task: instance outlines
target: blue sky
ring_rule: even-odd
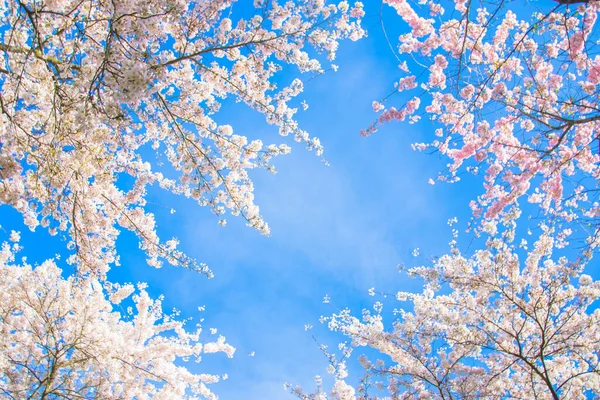
[[[208,209],[197,208],[193,203],[156,192],[154,202],[168,206],[157,209],[160,226],[165,232],[179,236],[183,249],[212,268],[216,278],[209,280],[186,271],[166,267],[158,272],[145,267],[139,254],[131,254],[118,273],[121,279],[142,279],[149,282],[151,288],[166,295],[165,305],[174,306],[192,315],[197,305],[206,305],[206,327],[217,327],[238,350],[232,361],[221,357],[207,357],[198,368],[220,368],[229,374],[229,380],[214,387],[221,399],[277,399],[294,398],[283,390],[283,382],[314,388],[314,375],[326,375],[327,361],[311,337],[313,333],[320,342],[334,344],[344,339],[318,326],[319,316],[334,313],[335,307],[350,307],[358,313],[373,302],[367,291],[372,287],[382,291],[419,290],[418,282],[410,280],[397,272],[397,264],[414,264],[413,249],[419,247],[424,257],[446,253],[450,234],[447,219],[456,215],[468,218],[468,201],[474,193],[465,185],[427,184],[445,165],[445,160],[412,151],[410,144],[427,137],[427,125],[390,124],[370,138],[362,138],[358,133],[376,118],[371,108],[372,101],[387,96],[399,75],[395,61],[378,28],[374,26],[366,40],[357,43],[343,42],[338,59],[340,70],[307,82],[303,96],[311,107],[299,115],[301,126],[322,141],[329,167],[318,157],[294,143],[292,154],[276,160],[277,175],[255,170],[256,200],[271,227],[272,235],[266,238],[246,227],[242,219],[228,218],[227,228],[220,228]],[[223,117],[238,133],[261,137],[266,142],[291,142],[291,138],[283,139],[255,113],[241,106],[225,107]],[[333,305],[322,304],[324,294],[331,295]],[[305,332],[304,324],[315,325],[314,331]],[[177,212],[171,216],[167,211],[174,203]],[[360,371],[356,370],[355,378],[360,379]]]
[[[282,389],[284,381],[313,388],[313,376],[326,374],[327,361],[311,337],[313,333],[322,343],[337,343],[343,338],[318,326],[318,317],[336,311],[332,305],[322,304],[323,295],[328,294],[336,307],[349,307],[358,313],[374,301],[367,293],[372,286],[381,291],[419,290],[418,282],[410,280],[397,272],[396,265],[423,262],[426,257],[444,254],[451,238],[447,220],[456,215],[465,223],[469,215],[468,202],[481,189],[468,183],[428,185],[428,181],[444,169],[446,160],[412,151],[409,144],[430,138],[428,124],[390,124],[370,138],[362,138],[358,133],[375,119],[370,102],[386,97],[399,75],[394,57],[376,24],[369,29],[369,37],[357,43],[343,42],[338,57],[339,71],[307,82],[303,96],[311,107],[298,116],[302,127],[321,139],[329,166],[294,142],[292,154],[276,160],[277,175],[254,170],[257,202],[271,227],[272,235],[268,239],[245,226],[242,219],[230,217],[226,228],[220,227],[209,209],[157,190],[150,191],[151,208],[156,212],[159,231],[164,240],[176,235],[181,241],[181,249],[212,268],[216,277],[210,280],[186,270],[171,267],[155,270],[147,267],[132,235],[124,233],[118,243],[123,265],[111,271],[109,278],[118,281],[148,281],[152,295],[165,294],[165,309],[178,308],[184,317],[198,317],[197,306],[206,305],[204,327],[216,327],[238,351],[231,361],[222,355],[207,355],[201,364],[191,367],[196,371],[229,374],[229,380],[213,386],[216,393],[224,400],[293,398]],[[261,116],[239,105],[226,105],[220,118],[233,126],[237,133],[260,137],[267,143],[293,143],[291,138],[280,138],[274,128],[265,124]],[[23,232],[25,252],[33,262],[60,252],[65,245],[42,230],[34,233]],[[2,225],[8,229],[21,226],[15,212],[2,206]],[[379,3],[366,3],[367,16],[379,12]],[[305,332],[304,324],[315,325],[313,332]],[[422,256],[415,258],[410,253],[418,247]],[[368,27],[377,17],[365,20]]]

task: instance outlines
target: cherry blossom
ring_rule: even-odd
[[[244,217],[248,225],[267,235],[270,231],[254,201],[254,186],[247,171],[257,167],[273,171],[272,157],[290,152],[288,144],[267,144],[234,132],[231,126],[217,118],[222,103],[229,99],[242,103],[264,116],[284,137],[289,135],[320,156],[322,144],[297,125],[295,99],[303,90],[303,82],[297,77],[286,82],[278,72],[320,74],[326,69],[321,62],[332,63],[341,39],[358,40],[364,33],[360,26],[363,3],[326,3],[321,0],[280,2],[256,0],[253,10],[232,13],[236,2],[227,0],[182,1],[132,0],[115,2],[105,1],[46,0],[40,1],[4,1],[0,3],[0,113],[0,203],[10,205],[20,212],[30,230],[39,226],[64,237],[74,254],[68,262],[77,264],[79,273],[103,277],[110,265],[119,261],[114,246],[121,229],[135,231],[151,266],[160,267],[165,260],[210,274],[207,266],[193,262],[177,249],[177,241],[162,242],[157,235],[154,215],[147,210],[146,193],[150,185],[191,198],[220,216],[227,212]]]
[[[598,98],[600,78],[597,42],[600,38],[596,24],[600,3],[596,1],[568,1],[539,3],[539,8],[524,7],[514,8],[504,4],[457,0],[452,5],[431,0],[417,2],[385,0],[395,10],[406,33],[399,36],[396,48],[402,71],[397,90],[404,92],[405,99],[394,106],[394,97],[386,97],[386,101],[374,103],[374,110],[381,113],[377,121],[362,133],[367,136],[376,131],[381,124],[424,116],[432,122],[426,127],[437,136],[415,145],[415,149],[441,153],[449,158],[448,168],[438,179],[456,183],[464,171],[484,175],[484,190],[471,205],[474,217],[497,221],[514,205],[528,202],[536,205],[555,224],[578,232],[592,249],[597,247],[599,239],[597,217],[600,211],[597,195],[600,159]]]
[[[224,353],[231,358],[235,350],[222,336],[201,338],[202,328],[187,329],[185,322],[162,312],[161,299],[150,299],[144,284],[117,285],[92,279],[63,278],[61,270],[52,259],[35,267],[14,261],[19,243],[4,243],[0,250],[0,386],[0,396],[16,399],[33,398],[174,399],[190,399],[194,398],[217,399],[207,385],[225,379],[224,375],[192,372],[186,363],[199,362],[205,353]]]
[[[396,317],[386,323],[380,302],[372,309],[364,309],[361,317],[355,317],[347,308],[323,320],[331,330],[341,332],[351,340],[349,348],[369,347],[384,356],[377,361],[364,356],[359,359],[366,372],[360,384],[354,387],[334,367],[335,383],[330,395],[321,387],[313,394],[306,394],[300,389],[291,389],[302,399],[366,399],[385,398],[404,399],[495,398],[584,399],[598,396],[600,392],[600,311],[594,304],[600,297],[600,283],[583,272],[584,265],[570,263],[566,257],[554,255],[556,241],[549,227],[526,253],[498,238],[490,239],[486,249],[477,251],[467,258],[454,249],[452,253],[439,258],[432,266],[417,267],[408,272],[424,279],[426,283],[421,293],[400,292],[387,298],[396,298],[393,313]],[[346,346],[342,360],[348,359],[350,352]]]

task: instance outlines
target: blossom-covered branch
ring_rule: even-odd
[[[304,89],[300,78],[284,84],[277,72],[292,66],[300,73],[320,74],[324,69],[316,55],[321,52],[328,61],[334,60],[339,41],[346,38],[356,40],[364,34],[359,24],[363,14],[361,2],[352,7],[348,3],[328,4],[319,0],[288,2],[256,1],[253,9],[229,0],[183,1],[84,1],[78,0],[40,1],[14,0],[0,3],[0,203],[9,204],[21,213],[31,230],[41,225],[54,234],[63,234],[75,253],[70,261],[78,265],[78,272],[103,277],[110,265],[118,260],[114,245],[121,228],[136,232],[150,265],[160,266],[163,260],[209,273],[205,265],[198,265],[177,250],[175,240],[163,242],[157,237],[154,216],[146,209],[146,190],[150,184],[193,199],[222,216],[227,210],[242,217],[253,227],[268,235],[269,229],[254,201],[253,185],[247,171],[255,167],[273,171],[272,158],[291,151],[287,144],[271,145],[234,133],[232,127],[214,118],[226,98],[241,102],[263,115],[284,136],[290,135],[321,155],[321,143],[299,127],[294,118],[297,110],[291,103]],[[149,156],[151,148],[156,151],[156,157]],[[170,167],[156,169],[162,162]]]
[[[405,0],[384,1],[396,10],[406,29],[397,46],[404,76],[396,83],[396,89],[409,95],[405,104],[397,109],[391,106],[394,97],[374,104],[374,109],[382,112],[377,122],[362,133],[369,136],[380,124],[396,120],[416,121],[424,115],[433,122],[431,130],[438,137],[415,145],[416,149],[436,151],[449,157],[448,172],[440,175],[439,180],[457,181],[464,170],[484,176],[484,192],[470,204],[475,217],[490,222],[497,221],[519,201],[537,204],[542,213],[562,227],[566,237],[577,231],[590,250],[598,246],[598,199],[600,110],[598,106],[600,89],[600,54],[596,43],[600,37],[597,25],[598,1],[579,4],[543,2],[536,9],[526,6],[515,8],[503,1],[491,4],[472,0],[459,0],[446,4],[431,0],[418,5]]]
[[[0,396],[14,399],[45,398],[174,398],[189,399],[196,398],[217,399],[207,385],[216,382],[227,376],[192,372],[183,363],[189,360],[199,362],[203,354],[222,352],[231,358],[235,350],[222,336],[203,343],[200,339],[201,327],[188,331],[183,321],[162,312],[161,299],[154,300],[149,297],[144,284],[132,285],[103,284],[94,279],[80,280],[74,277],[64,279],[54,261],[49,260],[34,268],[27,264],[17,265],[14,260],[19,245],[4,243],[0,250],[0,365]]]
[[[385,357],[375,362],[363,356],[361,362],[367,374],[360,385],[355,387],[338,378],[330,398],[343,400],[386,398],[402,399],[425,398],[448,399],[503,398],[534,398],[538,399],[585,398],[600,394],[600,312],[594,303],[600,298],[600,283],[582,272],[584,265],[569,263],[565,257],[553,257],[554,240],[548,230],[536,241],[527,255],[500,240],[493,240],[488,247],[467,258],[456,252],[442,257],[432,266],[413,269],[412,273],[425,279],[426,284],[422,293],[398,292],[395,297],[403,305],[394,307],[395,321],[386,324],[383,315],[383,304],[378,302],[373,310],[363,310],[361,318],[354,317],[349,310],[344,310],[326,319],[330,329],[341,332],[350,338],[353,348],[365,346],[377,350]],[[324,390],[312,395],[298,393],[306,399],[327,399]]]

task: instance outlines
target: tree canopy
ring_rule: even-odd
[[[323,151],[320,141],[297,122],[304,82],[332,68],[341,41],[363,39],[365,22],[379,11],[378,21],[368,29],[380,29],[398,64],[400,75],[389,95],[372,102],[375,122],[361,131],[366,138],[394,121],[424,126],[427,139],[412,148],[440,156],[447,164],[436,181],[454,183],[471,173],[482,188],[471,200],[471,246],[464,250],[455,231],[448,253],[408,270],[408,275],[424,280],[422,291],[393,293],[356,318],[348,307],[322,319],[329,329],[350,339],[339,346],[341,358],[327,351],[334,380],[330,389],[319,379],[316,393],[288,387],[300,399],[363,399],[588,398],[599,394],[600,287],[591,270],[600,240],[598,181],[600,173],[600,63],[597,0],[519,3],[507,1],[384,0],[369,12],[369,4],[317,0],[263,1],[239,5],[230,0],[160,1],[6,0],[0,6],[0,203],[17,211],[31,231],[39,227],[62,238],[74,273],[68,277],[57,257],[34,266],[15,255],[22,250],[18,231],[11,231],[0,252],[0,395],[9,398],[217,398],[208,386],[228,376],[191,371],[190,362],[200,362],[203,354],[221,352],[231,357],[235,350],[222,336],[202,335],[200,324],[191,330],[177,312],[163,313],[163,296],[152,299],[144,283],[128,284],[107,281],[107,272],[121,261],[115,244],[122,231],[133,231],[150,267],[161,267],[164,262],[213,276],[209,267],[179,249],[177,239],[161,240],[147,199],[151,185],[209,207],[223,226],[228,213],[243,218],[247,225],[268,236],[270,230],[255,201],[250,169],[274,171],[273,158],[291,152],[290,143],[265,144],[263,138],[235,132],[222,108],[235,101],[255,111],[283,137],[289,136],[320,157]],[[381,354],[381,360],[365,355],[358,358],[366,374],[358,384],[349,363],[359,347]],[[397,40],[389,34],[382,7],[394,13]],[[392,315],[384,313],[393,297]]]

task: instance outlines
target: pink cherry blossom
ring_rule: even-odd
[[[486,218],[500,218],[523,197],[536,200],[542,214],[556,221],[573,222],[600,213],[600,203],[596,197],[583,197],[582,193],[596,193],[600,166],[599,145],[596,133],[599,128],[600,117],[597,106],[598,86],[600,82],[599,56],[592,50],[600,38],[595,29],[599,7],[597,2],[587,2],[575,5],[558,4],[543,13],[533,9],[529,19],[527,13],[487,4],[455,1],[455,14],[440,16],[437,20],[427,19],[428,10],[442,4],[432,0],[424,8],[411,2],[394,0],[385,2],[397,11],[406,32],[399,36],[397,46],[407,67],[397,86],[399,91],[426,90],[418,94],[425,113],[434,125],[430,132],[439,132],[444,141],[432,136],[429,146],[420,144],[414,147],[421,150],[436,150],[450,158],[447,169],[440,178],[453,183],[465,169],[473,173],[485,172],[485,192],[478,196],[477,214]],[[393,98],[387,98],[388,108],[366,132],[372,135],[380,124],[406,120],[411,113],[410,100],[403,104],[394,104]],[[584,229],[586,247],[595,248],[600,244],[599,225],[594,221],[591,230]],[[586,191],[576,193],[573,181],[582,179]],[[572,226],[574,232],[583,229]]]

